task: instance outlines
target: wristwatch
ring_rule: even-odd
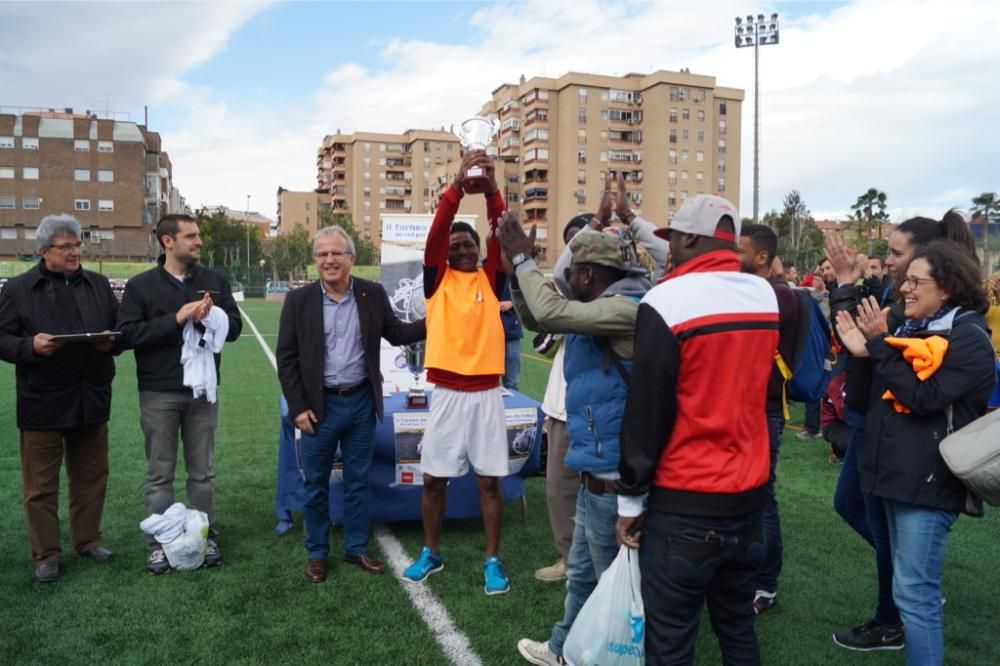
[[[517,254],[512,257],[511,262],[514,268],[516,268],[528,260],[531,256],[527,254],[522,252]]]

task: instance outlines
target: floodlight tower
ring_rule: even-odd
[[[753,215],[754,223],[759,223],[759,113],[760,109],[759,98],[759,47],[779,43],[779,28],[778,13],[773,13],[768,21],[762,13],[755,18],[751,15],[747,15],[745,20],[741,17],[735,17],[735,47],[740,48],[753,47],[755,60],[754,111],[754,174]]]

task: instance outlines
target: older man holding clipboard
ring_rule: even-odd
[[[81,227],[71,215],[46,216],[37,228],[36,242],[42,258],[38,265],[10,281],[0,296],[0,358],[16,365],[17,407],[25,511],[31,552],[36,565],[35,578],[40,582],[54,582],[60,577],[59,474],[64,456],[68,475],[71,534],[75,551],[82,556],[101,563],[111,560],[112,552],[103,545],[100,528],[108,476],[108,424],[115,367],[112,352],[118,304],[107,278],[81,268]]]

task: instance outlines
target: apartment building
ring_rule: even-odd
[[[537,224],[539,244],[547,250],[545,264],[550,265],[562,249],[562,226],[579,212],[594,212],[600,203],[605,171],[624,172],[633,207],[651,222],[665,227],[687,195],[717,193],[735,202],[739,202],[742,90],[717,86],[715,77],[662,70],[647,74],[630,74],[620,77],[570,72],[558,78],[537,77],[497,87],[478,113],[496,115],[501,123],[497,143],[500,159],[508,164],[502,185],[509,208],[519,213],[526,224]]]
[[[458,137],[443,129],[439,130],[409,130],[401,134],[391,134],[368,132],[326,135],[317,153],[317,192],[329,203],[334,212],[350,213],[355,226],[366,239],[379,240],[381,231],[381,213],[427,213],[432,211],[435,203],[431,193],[433,183],[432,172],[438,168],[459,160],[460,149]]]
[[[119,114],[106,118],[91,113],[77,114],[71,108],[62,111],[14,109],[12,114],[0,108],[0,256],[31,256],[35,254],[35,229],[45,215],[68,212],[80,220],[86,245],[84,258],[103,257],[150,258],[159,252],[151,231],[158,218],[167,213],[187,210],[186,204],[172,183],[172,166],[158,134],[137,123],[115,119]]]
[[[292,191],[279,187],[277,191],[277,229],[279,234],[289,233],[297,226],[301,226],[308,232],[310,241],[319,227],[320,219],[323,210],[331,208],[331,202],[327,193],[323,193],[316,191]]]

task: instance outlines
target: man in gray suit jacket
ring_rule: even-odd
[[[375,574],[384,572],[384,565],[366,551],[369,534],[369,471],[375,444],[375,419],[383,416],[380,364],[380,340],[383,336],[393,345],[416,343],[426,337],[424,320],[406,324],[396,318],[382,285],[350,276],[356,255],[353,241],[342,228],[335,226],[319,230],[314,240],[314,257],[320,280],[288,293],[281,314],[276,356],[279,377],[291,417],[302,432],[302,454],[306,499],[304,510],[308,559],[305,575],[308,581],[317,583],[326,580],[329,549],[329,475],[339,443],[342,455],[344,475],[344,533],[345,561]]]

